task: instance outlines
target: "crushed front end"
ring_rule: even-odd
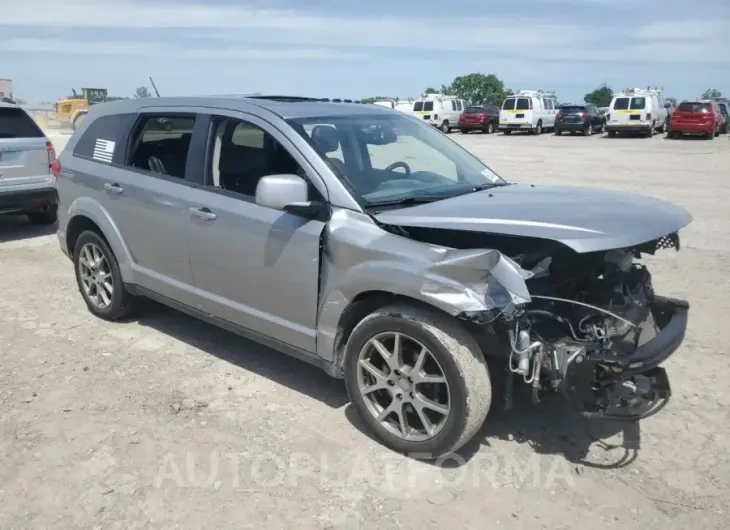
[[[669,247],[679,248],[678,236],[674,234],[635,248],[581,255],[553,255],[536,260],[534,256],[519,256],[514,259],[521,267],[530,262],[530,277],[526,280],[531,300],[523,304],[512,304],[495,315],[481,317],[497,336],[501,336],[509,355],[506,374],[509,380],[506,388],[511,395],[512,378],[518,376],[531,386],[534,401],[538,402],[542,393],[552,391],[561,393],[583,414],[594,417],[631,420],[647,417],[662,408],[672,394],[667,375],[660,364],[676,351],[684,339],[688,320],[689,302],[655,295],[649,270],[640,261],[641,255]],[[506,407],[510,407],[511,397],[507,395]]]

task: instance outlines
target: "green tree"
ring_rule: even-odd
[[[440,92],[436,89],[431,87],[429,87],[424,90],[424,93],[436,93]]]
[[[144,98],[151,97],[151,94],[146,86],[140,86],[135,90],[134,97],[137,98]]]
[[[456,96],[473,104],[500,105],[508,93],[503,82],[494,74],[489,74],[473,73],[463,76],[456,77],[450,86],[441,88],[445,94]]]
[[[361,103],[366,104],[371,104],[375,102],[377,98],[373,97],[366,97],[368,98],[363,98],[361,99]]]
[[[711,99],[718,98],[722,97],[722,93],[718,90],[713,88],[705,90],[701,96],[701,99]]]
[[[590,93],[585,94],[584,99],[585,102],[600,107],[607,107],[609,106],[614,95],[614,91],[604,83]]]

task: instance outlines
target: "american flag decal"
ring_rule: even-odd
[[[92,157],[94,159],[102,162],[111,163],[113,157],[115,146],[115,142],[102,139],[97,139],[95,145]]]

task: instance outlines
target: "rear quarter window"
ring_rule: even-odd
[[[126,147],[120,140],[127,137],[136,119],[136,114],[121,114],[117,115],[108,115],[97,118],[84,130],[73,151],[74,156],[92,159],[97,139],[115,142],[115,146],[113,158],[113,162],[120,163],[123,161]]]
[[[428,101],[423,103],[423,110],[426,111],[433,111],[434,107],[434,102],[432,101]]]
[[[20,107],[0,107],[0,138],[41,138],[45,136],[43,132],[31,117]]]
[[[622,98],[617,98],[614,102],[612,108],[615,110],[627,110],[629,107],[629,99],[631,98],[620,97]]]

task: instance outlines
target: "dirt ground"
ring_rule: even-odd
[[[683,233],[681,252],[665,251],[650,260],[658,292],[688,299],[692,305],[689,333],[684,346],[667,364],[675,396],[664,412],[635,426],[583,420],[569,413],[559,398],[534,407],[520,396],[512,413],[494,415],[471,445],[454,458],[435,464],[422,463],[391,453],[364,434],[349,405],[343,385],[307,365],[154,304],[132,322],[112,324],[90,317],[76,289],[71,263],[61,254],[52,229],[34,229],[19,219],[0,219],[0,528],[376,528],[649,529],[726,528],[730,483],[730,368],[722,334],[729,313],[730,221],[726,201],[730,194],[730,142],[726,136],[713,140],[621,139],[541,136],[459,135],[452,136],[509,179],[524,183],[599,186],[648,194],[683,205],[696,217]],[[64,137],[52,138],[59,151]]]

